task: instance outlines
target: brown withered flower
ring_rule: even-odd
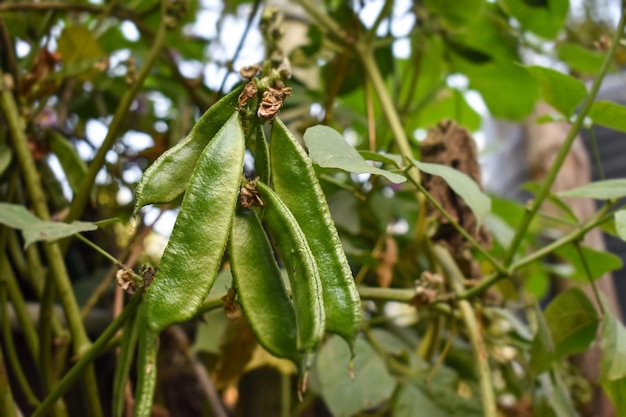
[[[257,113],[258,117],[269,120],[274,118],[282,106],[285,98],[291,95],[291,87],[285,87],[282,81],[277,81],[273,86],[263,93],[262,99]]]
[[[240,74],[243,78],[250,79],[257,75],[261,70],[262,68],[261,66],[257,64],[258,65],[253,65],[244,67],[240,69]]]
[[[257,96],[258,90],[256,85],[252,80],[245,85],[244,89],[238,98],[238,104],[240,108],[246,107],[249,101]]]

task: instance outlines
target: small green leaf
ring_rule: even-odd
[[[608,101],[598,101],[593,103],[588,115],[592,120],[593,124],[601,125],[621,132],[626,132],[626,107],[617,103]]]
[[[321,125],[308,128],[304,135],[304,140],[309,152],[309,156],[314,163],[324,168],[338,168],[348,172],[359,173],[369,173],[383,176],[393,183],[402,183],[407,180],[404,176],[380,169],[369,165],[357,151],[345,141],[342,135],[332,128]]]
[[[569,4],[569,0],[548,0],[538,3],[525,0],[502,0],[501,3],[509,14],[516,19],[527,29],[542,37],[549,39],[555,38],[564,25],[568,10]]]
[[[86,163],[84,161],[79,155],[75,147],[71,144],[69,140],[55,132],[51,132],[49,142],[51,151],[57,156],[70,185],[73,191],[77,192],[83,179],[86,175],[88,170]]]
[[[420,170],[428,174],[440,176],[445,180],[455,193],[462,197],[465,202],[470,208],[476,216],[477,220],[477,226],[478,228],[491,209],[491,200],[486,194],[482,192],[477,183],[464,173],[453,168],[439,164],[427,163],[421,162],[411,158],[410,162]]]
[[[594,74],[599,71],[604,59],[604,55],[595,51],[590,50],[578,44],[570,43],[561,43],[557,48],[557,56],[571,68],[577,71],[587,74]]]
[[[607,251],[599,251],[583,245],[580,248],[591,273],[591,279],[596,280],[608,272],[622,268],[623,264],[621,258]],[[554,253],[569,261],[574,268],[574,272],[571,278],[583,281],[588,281],[587,273],[584,265],[580,257],[580,254],[573,244],[569,244],[559,248]]]
[[[348,369],[337,364],[349,363],[350,359],[350,350],[340,337],[332,335],[327,341],[318,354],[310,376],[310,386],[313,391],[321,395],[333,416],[340,417],[349,417],[362,410],[379,405],[391,397],[395,384],[395,380],[389,373],[382,358],[376,353],[370,345],[361,338],[357,339],[355,346],[354,369],[355,379],[351,381]]]
[[[568,75],[552,69],[540,66],[529,66],[528,69],[537,80],[539,82],[542,96],[546,102],[567,117],[571,116],[587,94],[586,86],[579,80]]]
[[[595,307],[586,295],[579,288],[571,288],[561,293],[548,305],[545,311],[545,315],[555,347],[555,353],[558,358],[584,351],[595,338],[597,329],[599,324],[599,317]]]
[[[617,233],[621,239],[626,241],[626,210],[621,210],[616,212],[614,216],[615,222],[615,228],[617,232]]]
[[[476,131],[480,128],[481,120],[481,116],[469,105],[460,91],[455,89],[445,88],[440,90],[431,102],[417,113],[416,117],[415,126],[423,128],[430,128],[445,119],[450,119],[467,128],[472,131]]]
[[[64,29],[58,39],[58,46],[57,50],[61,55],[62,62],[66,68],[69,67],[80,66],[84,72],[81,78],[85,80],[89,80],[98,74],[100,71],[94,68],[94,64],[106,56],[93,32],[86,27],[81,25],[75,26],[69,26]],[[92,65],[84,65],[90,63]]]
[[[609,382],[626,379],[626,329],[622,323],[614,315],[610,308],[605,308],[605,313],[603,326],[601,343],[603,354],[600,366],[601,370],[601,374],[600,379],[604,382]],[[607,302],[605,307],[610,307]]]
[[[589,183],[571,190],[563,191],[556,194],[562,197],[585,198],[590,198],[602,200],[621,198],[626,196],[626,179],[610,179]]]
[[[426,7],[435,13],[440,14],[450,28],[457,28],[466,24],[470,23],[480,17],[483,7],[485,3],[484,0],[467,0],[460,2],[456,0],[426,0],[425,3]]]
[[[67,237],[82,232],[96,230],[98,226],[89,222],[80,222],[76,221],[69,224],[60,222],[44,221],[40,219],[28,211],[24,206],[5,203],[0,203],[0,223],[4,224],[9,227],[21,230],[24,236],[25,243],[23,247],[27,247],[32,243],[38,241],[46,241],[50,242]]]
[[[533,371],[538,374],[542,373],[547,370],[555,359],[555,346],[547,320],[544,313],[535,303],[535,310],[537,330],[531,347],[531,353],[530,366]]]

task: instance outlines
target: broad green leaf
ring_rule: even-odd
[[[600,366],[601,370],[601,374],[600,379],[604,382],[611,382],[626,379],[626,329],[619,319],[614,315],[607,303],[604,303],[606,307],[605,311],[601,343],[603,354]]]
[[[450,119],[467,128],[472,131],[479,130],[481,122],[481,117],[467,102],[461,92],[455,89],[447,88],[443,88],[431,102],[420,111],[416,115],[415,127],[430,128],[445,119]]]
[[[469,78],[469,87],[476,90],[480,93],[491,113],[494,117],[512,120],[520,120],[526,117],[534,108],[539,95],[538,83],[525,68],[507,60],[496,59],[481,63],[475,63],[459,56],[451,55],[455,71],[465,75]]]
[[[477,19],[480,15],[483,7],[485,3],[484,0],[466,0],[461,2],[454,0],[426,0],[425,4],[428,9],[442,17],[449,27],[456,29]]]
[[[96,230],[97,226],[93,223],[76,221],[69,224],[60,222],[44,221],[40,219],[28,211],[24,206],[6,203],[0,203],[0,223],[12,228],[18,229],[22,231],[25,240],[24,247],[28,247],[32,243],[38,241],[46,241],[50,242],[67,237],[82,232]]]
[[[416,386],[408,383],[400,388],[397,395],[394,400],[391,414],[395,417],[421,417],[425,416],[432,417],[478,417],[483,416],[482,410],[476,402],[460,397],[455,391],[438,392],[436,393],[445,395],[434,395],[433,390],[429,387],[425,387],[421,389]],[[433,383],[431,388],[438,388]]]
[[[586,295],[580,289],[573,287],[559,294],[547,307],[544,314],[549,327],[554,344],[556,357],[561,358],[565,356],[584,351],[595,338],[597,329],[599,324],[599,317],[595,307]]]
[[[606,273],[621,268],[623,264],[621,258],[614,254],[606,251],[599,251],[583,245],[579,246],[591,273],[591,278],[595,280],[599,278]],[[578,251],[572,243],[556,250],[555,253],[569,261],[574,268],[574,272],[572,278],[587,282],[589,278],[587,276],[586,270]]]
[[[77,192],[83,179],[86,175],[88,170],[86,163],[84,161],[79,155],[75,147],[65,138],[56,132],[52,132],[49,139],[50,148],[53,153],[57,156],[70,185],[73,191]]]
[[[568,117],[572,115],[578,106],[586,96],[587,92],[585,85],[580,80],[568,75],[552,69],[540,66],[529,66],[528,69],[532,75],[536,78],[539,83],[543,99],[549,104],[564,115]]]
[[[320,350],[310,374],[310,384],[311,390],[319,394],[324,400],[334,417],[349,417],[362,410],[379,405],[391,397],[395,384],[395,380],[389,373],[383,360],[366,341],[360,338],[356,341],[355,348],[354,367],[355,379],[351,380],[347,367],[336,365],[350,362],[350,350],[340,337],[332,335]]]
[[[571,68],[579,72],[587,74],[594,74],[599,71],[604,59],[604,55],[595,51],[590,50],[578,44],[572,43],[563,43],[557,46],[557,56]]]
[[[611,381],[601,383],[604,390],[613,403],[615,410],[617,416],[621,416],[626,415],[626,397],[624,394],[626,391],[626,378],[622,378],[622,379]]]
[[[304,135],[304,141],[309,151],[309,155],[313,163],[325,168],[338,168],[348,172],[359,173],[369,173],[383,176],[393,183],[402,183],[407,180],[404,176],[380,169],[369,165],[357,151],[347,143],[343,136],[333,129],[324,125],[319,125],[307,129]]]
[[[562,377],[555,369],[549,374],[547,373],[538,377],[541,389],[547,400],[550,407],[548,412],[554,414],[548,414],[557,417],[570,417],[578,415],[574,406],[568,387],[564,382]],[[539,413],[540,416],[545,416],[546,414]]]
[[[337,227],[344,230],[350,234],[357,235],[361,233],[361,223],[358,208],[359,200],[350,191],[344,190],[339,190],[328,197],[328,204],[333,219]]]
[[[445,165],[421,162],[411,158],[411,163],[416,166],[419,170],[431,175],[441,176],[445,180],[455,193],[462,197],[465,202],[477,217],[477,226],[478,228],[491,209],[491,200],[479,187],[477,183],[464,173]]]
[[[626,132],[626,106],[614,102],[606,101],[598,101],[593,103],[588,115],[592,120],[593,124],[600,125],[622,132]]]
[[[555,37],[561,30],[565,22],[567,16],[569,0],[547,0],[539,2],[533,2],[525,0],[502,0],[501,3],[506,11],[513,17],[519,21],[525,28],[544,38],[551,39]]]
[[[589,183],[571,190],[563,191],[556,194],[562,197],[585,198],[590,198],[602,200],[622,198],[626,196],[626,179],[610,179]]]
[[[621,210],[616,212],[614,216],[615,222],[615,228],[617,232],[617,233],[621,239],[626,241],[626,210]]]
[[[104,52],[101,47],[93,32],[86,27],[81,25],[69,26],[64,29],[58,39],[58,45],[57,50],[61,55],[62,61],[65,67],[73,67],[77,65],[81,66],[86,62],[90,62],[94,64],[99,60],[104,59]],[[93,65],[87,67],[83,67],[85,71],[81,78],[88,80],[98,74],[99,70],[95,69]]]
[[[564,218],[564,219],[573,221],[574,222],[578,222],[578,218],[568,203],[564,201],[556,195],[551,192],[548,196],[548,200],[552,203],[563,212],[558,214]],[[541,191],[541,185],[535,182],[528,182],[523,185],[520,188],[531,192],[536,195]]]

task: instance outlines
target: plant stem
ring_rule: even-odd
[[[598,92],[604,78],[614,58],[615,53],[626,26],[626,13],[623,5],[619,22],[616,30],[611,42],[610,48],[605,57],[601,68],[593,83],[589,93],[586,97],[580,110],[566,137],[564,142],[559,151],[530,209],[526,211],[509,247],[504,262],[505,265],[511,265],[516,252],[531,222],[544,201],[549,194],[559,172],[574,142],[586,116],[589,111]]]
[[[15,417],[22,416],[22,413],[17,410],[15,402],[11,390],[6,369],[4,358],[1,346],[0,347],[0,414],[7,417]]]
[[[105,138],[96,155],[89,166],[88,172],[83,179],[72,203],[65,221],[70,222],[78,219],[81,215],[89,199],[96,176],[104,164],[106,155],[116,141],[128,114],[128,111],[133,101],[151,70],[154,63],[158,57],[166,36],[168,19],[166,15],[166,6],[169,0],[162,0],[161,5],[161,21],[151,48],[135,80],[122,97],[116,109]]]
[[[79,233],[76,233],[74,236],[92,248],[106,258],[111,261],[114,265],[118,266],[122,266],[118,259],[113,256],[103,249],[83,236]]]
[[[346,37],[346,33],[336,21],[332,19],[329,15],[319,10],[318,6],[309,0],[297,0],[296,2],[302,6],[308,14],[311,17],[323,28],[325,28],[330,34],[336,38],[341,41],[345,41]]]
[[[475,286],[462,293],[457,294],[457,299],[470,299],[481,293],[502,279],[511,275],[519,269],[551,253],[557,249],[565,245],[576,241],[580,239],[590,230],[609,220],[614,215],[608,212],[613,205],[605,205],[583,225],[560,239],[555,241],[523,258],[514,263],[510,266],[506,275],[498,273],[494,274],[490,277],[482,281]]]
[[[119,316],[107,327],[93,344],[64,376],[34,412],[32,417],[42,417],[48,414],[55,401],[61,397],[82,374],[85,369],[93,362],[96,357],[108,347],[108,342],[124,324],[129,317],[134,314],[139,306],[142,299],[142,295],[140,291],[139,293],[135,294],[129,303]]]
[[[472,306],[468,300],[458,300],[458,306],[465,324],[473,349],[474,357],[476,361],[476,367],[480,388],[483,407],[483,415],[486,417],[497,417],[496,401],[492,384],[492,376],[488,361],[488,356],[481,333],[481,329]],[[464,277],[454,261],[448,250],[440,246],[435,246],[434,251],[454,291],[458,294],[464,292]]]
[[[586,274],[593,292],[594,296],[596,300],[597,306],[603,317],[606,313],[598,289],[596,285],[593,277],[588,263],[583,251],[581,247],[580,241],[575,241],[574,245],[583,265]]]

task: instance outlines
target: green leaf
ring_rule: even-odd
[[[590,198],[602,200],[622,198],[626,196],[626,179],[611,179],[599,181],[589,183],[571,190],[563,191],[556,194],[562,197],[585,198]]]
[[[411,163],[416,166],[419,170],[431,175],[441,176],[445,180],[455,193],[462,197],[465,202],[477,217],[477,227],[480,227],[480,225],[490,211],[491,207],[491,200],[486,194],[482,192],[477,183],[464,173],[453,168],[440,164],[426,163],[410,158]]]
[[[361,338],[357,339],[355,346],[354,369],[355,379],[351,380],[347,367],[338,366],[336,365],[350,362],[350,350],[340,337],[333,335],[327,341],[321,349],[318,354],[310,375],[310,386],[313,391],[321,395],[333,416],[338,417],[349,417],[362,410],[379,405],[390,397],[395,386],[395,380],[389,373],[382,358],[374,351],[370,345]]]
[[[84,66],[85,62],[90,62],[94,64],[105,56],[104,52],[93,32],[86,27],[81,25],[69,26],[64,29],[58,39],[58,45],[57,50],[61,55],[62,62],[66,68],[69,67],[80,66],[85,71],[81,78],[84,80],[90,80],[101,71],[95,69],[93,65]]]
[[[446,88],[439,91],[436,97],[416,115],[415,127],[430,128],[445,119],[450,119],[455,121],[460,125],[467,127],[469,130],[474,131],[480,129],[481,120],[480,116],[467,102],[461,92],[455,89]]]
[[[380,169],[369,165],[357,151],[345,141],[342,135],[332,128],[323,125],[319,125],[307,129],[304,135],[304,140],[309,151],[309,155],[313,163],[325,168],[338,168],[348,172],[359,173],[369,173],[383,176],[393,183],[402,183],[407,180],[404,176]]]
[[[98,226],[89,222],[80,222],[76,221],[69,224],[60,222],[44,221],[40,219],[28,211],[24,206],[5,203],[0,203],[0,223],[12,228],[21,230],[24,236],[25,243],[23,247],[27,247],[32,243],[38,241],[46,241],[50,242],[67,237],[82,232],[96,230]]]
[[[570,117],[585,97],[587,93],[585,85],[579,80],[568,75],[552,69],[540,66],[529,66],[528,69],[539,83],[543,99],[549,104],[564,115]]]
[[[626,414],[626,397],[623,392],[626,392],[626,377],[621,379],[607,382],[603,382],[602,386],[606,393],[613,403],[615,408],[616,415],[622,416]]]
[[[600,379],[604,382],[611,382],[626,379],[626,329],[619,319],[615,317],[608,303],[604,303],[605,307],[604,324],[603,322],[601,345],[603,352],[600,366],[601,372]]]
[[[84,177],[86,176],[88,169],[85,161],[81,159],[75,147],[70,142],[70,141],[59,134],[55,132],[51,132],[49,139],[50,148],[53,153],[57,156],[70,185],[73,191],[77,192]]]
[[[526,0],[502,0],[501,3],[504,7],[505,11],[515,18],[527,29],[542,37],[549,39],[555,38],[564,25],[568,10],[569,0],[547,0],[541,4],[536,4]]]
[[[426,0],[425,4],[428,9],[442,17],[449,27],[454,28],[470,23],[480,17],[481,12],[484,5],[484,0],[465,0],[461,2],[454,0]]]
[[[622,132],[626,132],[626,107],[617,103],[608,101],[598,101],[593,103],[588,115],[592,120],[593,124],[601,125]]]
[[[480,93],[493,117],[514,120],[520,120],[526,117],[534,108],[539,95],[539,90],[537,82],[524,67],[517,65],[510,61],[497,59],[482,63],[473,63],[457,55],[451,55],[456,71],[465,75],[469,78],[469,87],[476,90]]]
[[[615,228],[617,232],[617,233],[621,239],[626,241],[626,210],[621,210],[616,212],[614,216],[615,220]]]
[[[586,295],[579,288],[570,288],[557,296],[547,307],[544,314],[550,330],[555,349],[555,354],[557,358],[561,358],[565,356],[584,351],[592,343],[595,338],[599,322],[599,317],[595,307]]]
[[[581,45],[572,43],[563,43],[557,46],[557,54],[558,58],[565,62],[571,68],[579,72],[586,74],[595,74],[599,71],[604,59],[604,55],[595,51],[587,49]]]
[[[555,346],[547,320],[544,313],[540,309],[537,304],[534,304],[537,329],[531,348],[530,357],[530,367],[535,373],[540,374],[547,370],[555,359]]]
[[[580,248],[589,268],[591,274],[591,278],[595,280],[599,278],[608,272],[622,268],[623,264],[621,258],[616,255],[606,251],[599,251],[583,245]],[[562,247],[556,250],[555,254],[562,257],[571,263],[574,268],[574,272],[572,278],[582,281],[588,281],[587,273],[579,253],[573,243]]]
[[[458,407],[460,404],[469,402],[470,401],[461,397],[453,391],[445,392],[445,396],[435,397],[429,387],[425,389],[420,389],[414,385],[408,384],[400,388],[392,406],[392,415],[396,417],[421,417],[425,416],[432,417],[478,417],[483,416],[482,408],[473,406]]]

